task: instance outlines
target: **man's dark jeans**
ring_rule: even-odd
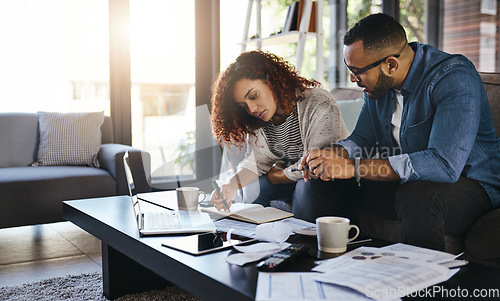
[[[353,179],[347,180],[336,180],[329,182],[318,180],[312,180],[308,182],[301,180],[297,183],[293,199],[293,213],[299,218],[314,222],[317,217],[330,215],[349,217],[353,224],[357,224],[356,210],[360,209],[371,213],[382,219],[389,220],[400,220],[402,228],[402,242],[423,247],[444,251],[445,247],[444,235],[458,236],[466,232],[476,219],[491,210],[492,206],[489,197],[483,188],[474,180],[461,176],[456,183],[439,183],[424,181],[415,181],[402,184],[393,182],[379,182],[362,180],[360,187]]]
[[[266,207],[270,207],[270,201],[274,200],[278,200],[288,202],[292,202],[292,199],[296,185],[295,183],[285,184],[272,184],[268,179],[267,174],[263,174],[259,179],[259,185],[260,191],[258,197],[252,203],[260,204]]]

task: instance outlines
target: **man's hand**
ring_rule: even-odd
[[[306,151],[301,159],[299,160],[298,169],[304,171],[308,170],[308,173],[303,172],[304,180],[307,181],[311,178],[310,173],[325,181],[337,178],[344,179],[355,177],[355,169],[354,160],[347,158],[347,152],[341,147],[330,149],[331,148]],[[399,175],[395,173],[390,164],[389,160],[385,159],[362,159],[360,165],[360,176],[365,179],[377,181],[401,181]]]
[[[338,150],[329,148],[325,149],[319,149],[306,151],[299,162],[298,169],[303,171],[307,167],[310,174],[304,173],[305,182],[309,180],[311,174],[324,181],[328,181],[336,178],[343,179],[353,178],[355,173],[354,162],[355,161],[338,155]]]

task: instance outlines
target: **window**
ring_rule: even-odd
[[[196,164],[194,152],[196,123],[195,90],[195,60],[194,1],[154,0],[147,1],[130,0],[130,23],[132,102],[132,146],[151,153],[153,185],[156,182],[175,181],[177,175],[186,178],[194,178]]]
[[[473,62],[479,71],[488,72],[498,72],[498,34],[499,16],[498,12],[497,1],[482,0],[465,2],[459,1],[444,0],[443,37],[443,50],[450,53],[459,53],[464,55]]]
[[[77,0],[73,1],[55,0],[38,1],[17,0],[15,1],[0,1],[0,66],[0,98],[2,102],[1,112],[25,112],[48,111],[70,112],[79,111],[104,111],[107,116],[110,110],[109,83],[109,50],[108,21],[108,2],[99,0]]]
[[[358,21],[367,16],[371,14],[378,13],[382,12],[382,0],[373,0],[369,1],[361,0],[351,0],[347,2],[347,29],[349,29],[355,25]]]
[[[405,0],[400,2],[400,9],[399,18],[400,23],[404,28],[406,32],[409,42],[417,41],[421,43],[427,43],[426,38],[424,34],[425,14],[425,0]]]

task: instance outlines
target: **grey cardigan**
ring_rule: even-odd
[[[345,139],[349,135],[336,102],[330,92],[321,88],[312,88],[304,91],[302,99],[297,102],[297,109],[301,139],[304,146],[304,150],[308,150],[327,147],[341,139]],[[268,172],[276,162],[278,158],[270,149],[267,139],[262,128],[257,130],[256,135],[247,135],[247,151],[244,158],[238,166],[238,170],[244,168],[249,170],[260,176]],[[297,163],[285,168],[285,176],[289,179],[296,182],[302,178],[302,173],[289,171],[296,167]]]

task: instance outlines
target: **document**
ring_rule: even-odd
[[[330,271],[314,278],[317,281],[345,286],[356,290],[368,297],[378,300],[394,300],[449,279],[449,269],[445,267],[435,264],[411,261],[397,257],[387,256],[378,258],[374,260],[364,261],[362,263],[344,267]]]
[[[211,214],[215,214],[251,223],[258,224],[279,220],[293,216],[293,213],[285,211],[272,207],[264,207],[258,204],[250,204],[236,203],[231,206],[231,211],[229,212],[223,210],[219,211],[214,207],[202,208],[201,211],[207,212]]]
[[[314,281],[314,278],[319,274],[312,272],[277,272],[271,273],[259,272],[257,285],[256,300],[261,301],[272,301],[315,300],[343,300],[348,301],[353,300],[373,300],[352,289],[332,284]]]
[[[228,232],[228,231],[232,230],[232,233],[235,234],[248,237],[255,238],[257,225],[256,224],[229,219],[219,219],[214,222],[216,226],[218,231]],[[315,224],[302,220],[292,217],[275,222],[282,224],[289,225],[292,232],[301,229],[310,227],[315,226]]]
[[[327,272],[347,267],[348,268],[359,265],[369,261],[372,261],[381,257],[395,257],[402,258],[408,261],[420,262],[424,263],[432,258],[432,256],[427,254],[413,253],[400,251],[396,252],[391,250],[385,250],[381,248],[369,247],[362,246],[341,256],[323,261],[318,265],[312,269],[313,271],[326,273]]]
[[[315,227],[316,225],[317,224],[313,223],[303,220],[292,217],[280,221],[279,223],[281,223],[286,224],[291,226],[293,231],[299,230],[302,229]]]
[[[360,247],[339,257],[323,261],[317,266],[312,271],[323,272],[313,279],[321,282],[346,286],[358,291],[367,296],[376,300],[394,300],[428,287],[447,280],[453,276],[459,269],[451,270],[438,263],[449,259],[455,255],[446,253],[400,244],[380,248]]]
[[[402,243],[397,243],[390,245],[380,248],[380,249],[385,251],[394,252],[410,252],[414,254],[419,254],[428,256],[427,262],[437,263],[439,264],[448,262],[461,255],[455,255],[448,253],[429,249],[410,245]]]
[[[247,237],[254,238],[256,233],[256,229],[257,225],[245,222],[235,220],[227,219],[221,219],[214,222],[218,231],[227,232],[231,230],[233,234],[235,234]]]

